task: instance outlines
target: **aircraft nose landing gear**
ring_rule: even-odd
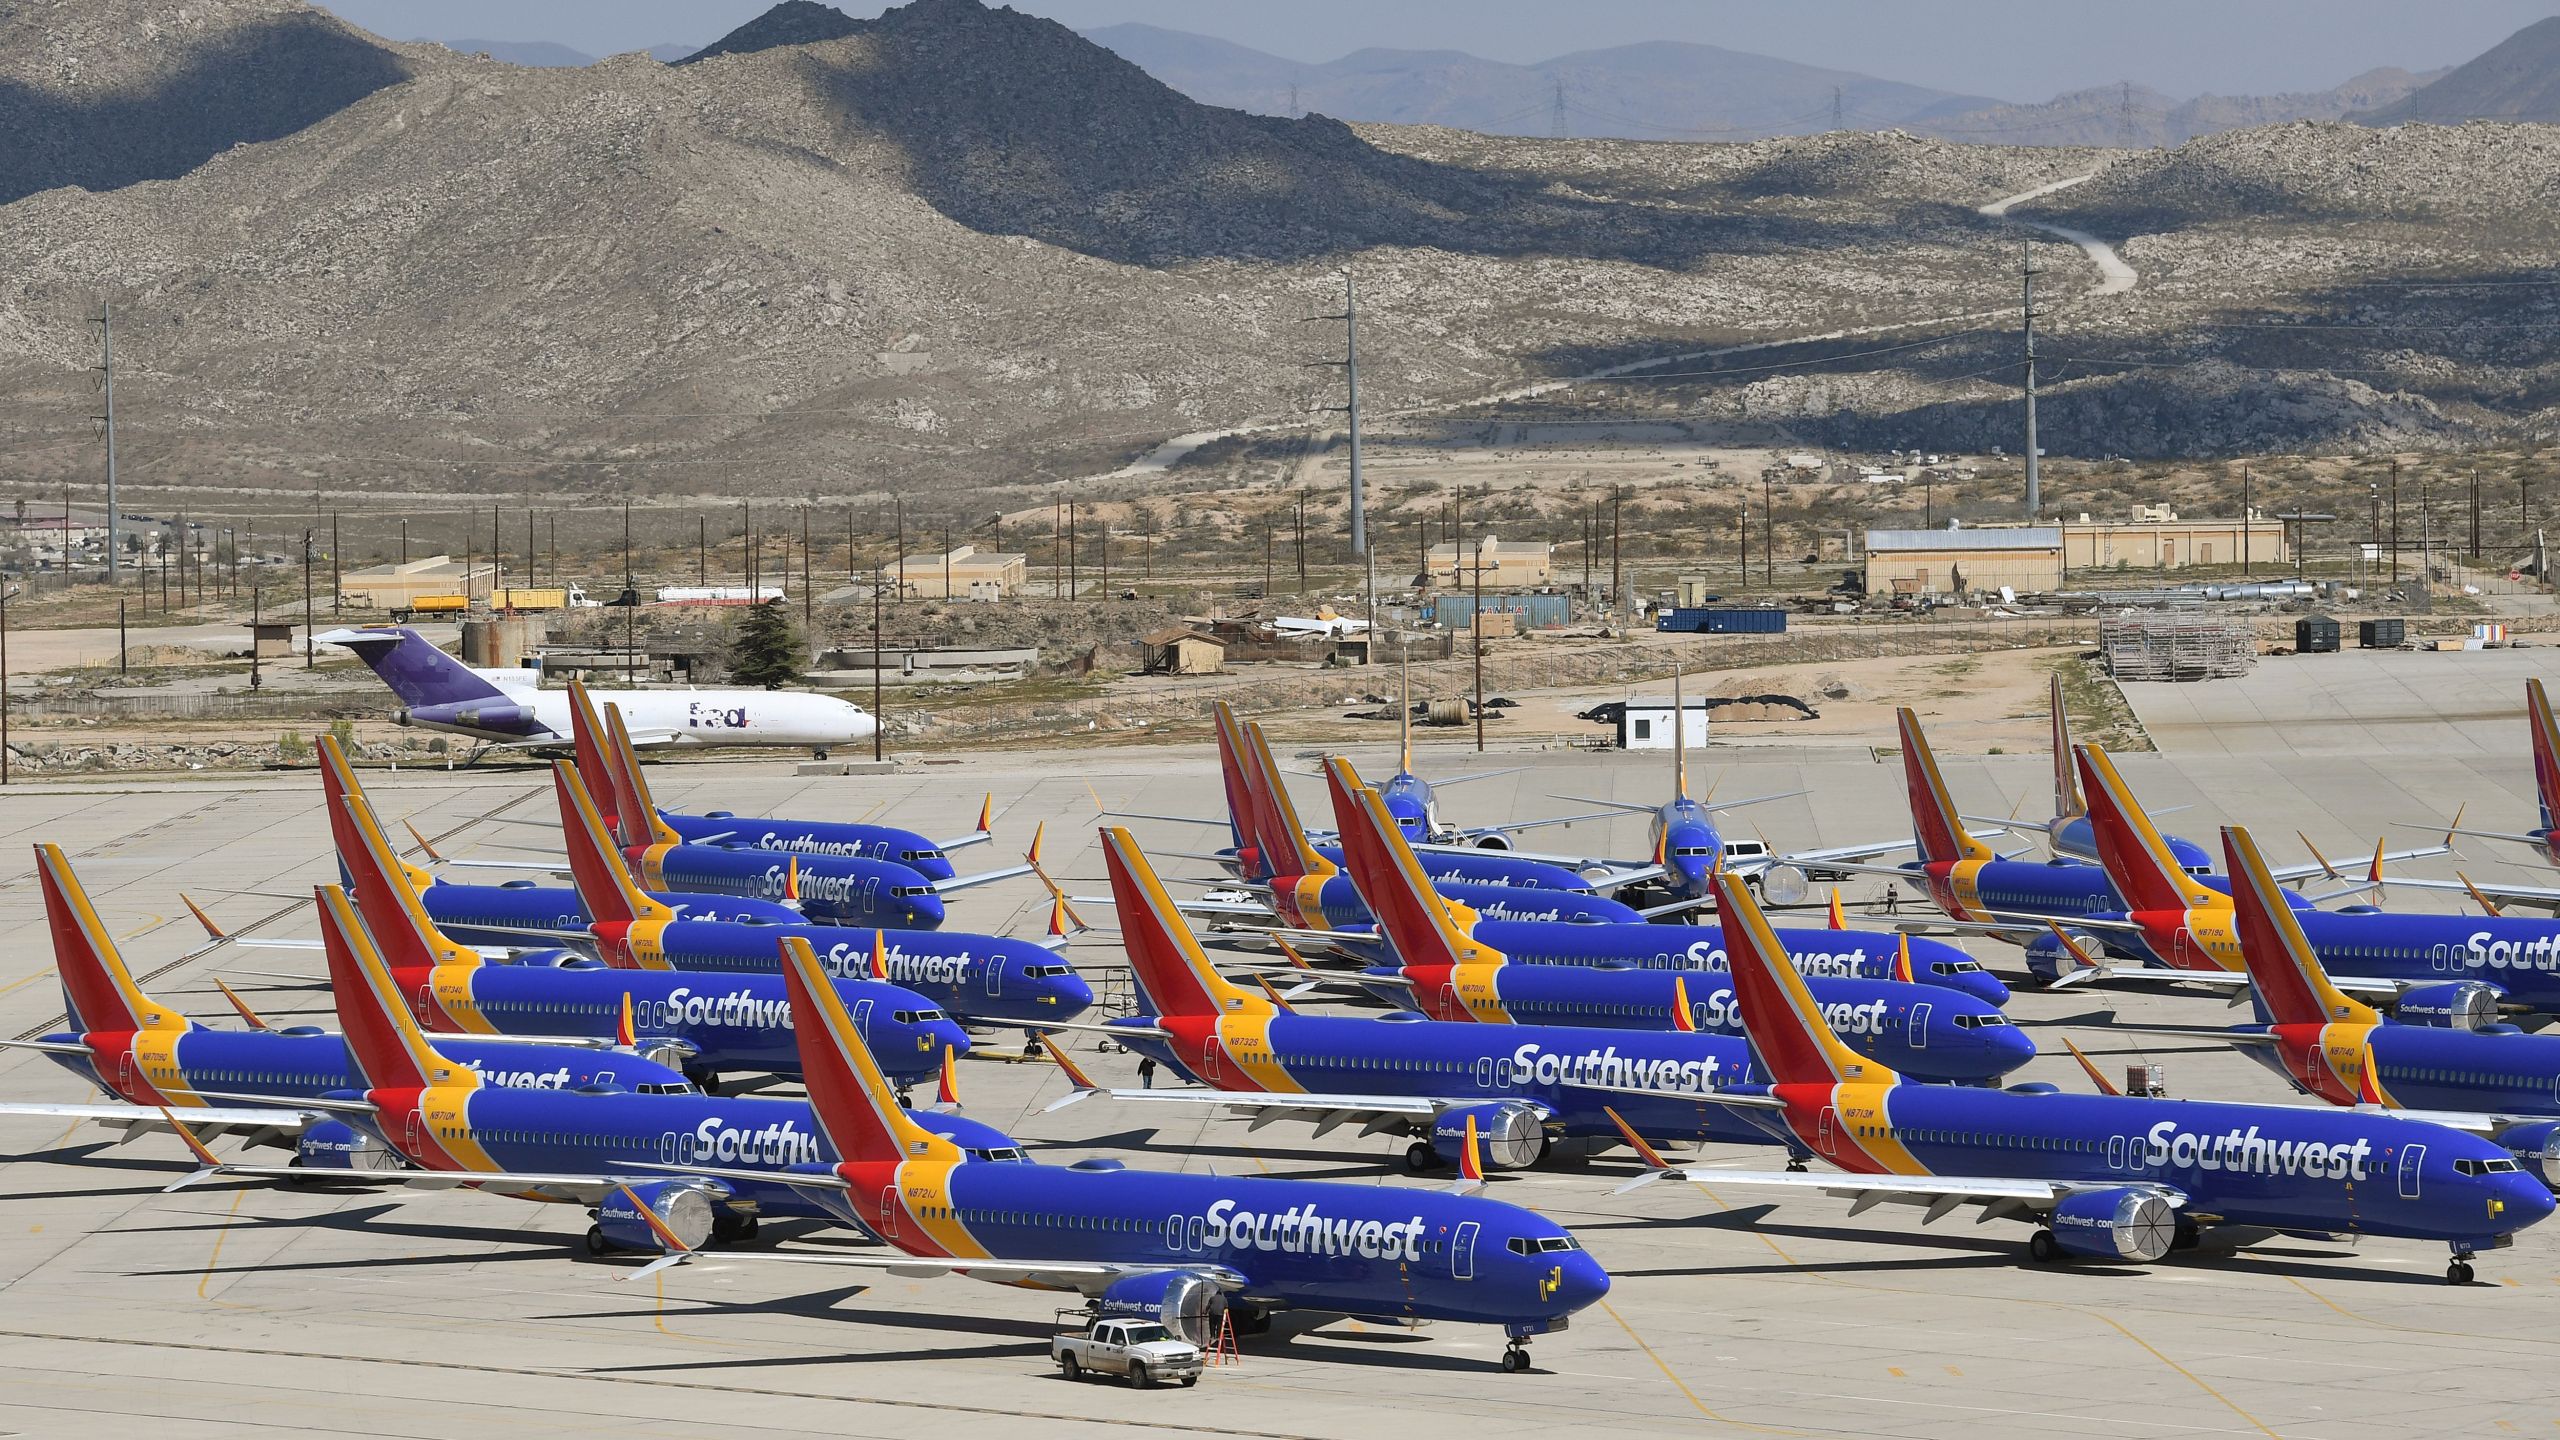
[[[2456,1247],[2446,1270],[2446,1280],[2449,1285],[2463,1286],[2473,1284],[2475,1276],[2472,1264],[2473,1252]]]
[[[1514,1338],[1504,1352],[1501,1364],[1506,1373],[1519,1373],[1527,1371],[1531,1366],[1525,1339]]]

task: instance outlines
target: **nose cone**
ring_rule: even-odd
[[[2018,1069],[2037,1056],[2038,1050],[2034,1040],[2025,1031],[2014,1026],[2001,1026],[1973,1032],[1982,1042],[1990,1077],[2003,1076]]]
[[[946,918],[946,904],[937,892],[907,897],[903,920],[903,928],[926,930],[938,929]]]
[[[1044,995],[1053,998],[1056,1018],[1071,1018],[1090,1007],[1096,998],[1091,984],[1079,974],[1070,972],[1046,977],[1041,981]]]
[[[1595,1258],[1585,1251],[1571,1251],[1559,1256],[1559,1275],[1551,1299],[1558,1314],[1569,1314],[1586,1308],[1602,1299],[1611,1289],[1611,1279]]]
[[[1985,970],[1974,970],[1936,978],[1948,982],[1949,987],[1996,1007],[2006,1006],[2011,996],[2009,988],[1997,977]]]
[[[960,1025],[946,1018],[926,1023],[920,1028],[928,1043],[929,1052],[938,1060],[947,1048],[955,1058],[965,1058],[971,1051],[970,1039]]]
[[[2534,1175],[2519,1173],[2498,1175],[2495,1197],[2503,1203],[2503,1210],[2496,1218],[2502,1230],[2520,1230],[2540,1222],[2553,1214],[2557,1201],[2547,1184]]]

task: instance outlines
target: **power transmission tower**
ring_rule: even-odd
[[[2126,148],[2133,148],[2136,142],[2129,81],[2121,82],[2119,114],[2121,139]]]
[[[1375,562],[1368,540],[1365,483],[1363,474],[1357,360],[1356,278],[1346,269],[1345,278],[1346,310],[1341,314],[1306,318],[1306,324],[1339,320],[1345,324],[1345,359],[1340,362],[1314,362],[1325,368],[1341,367],[1345,373],[1347,404],[1343,407],[1325,407],[1347,414],[1349,442],[1349,522],[1351,550],[1363,562],[1363,592],[1370,637],[1374,645],[1376,613]]]
[[[2034,263],[2031,245],[2022,241],[2022,307],[2024,343],[2025,497],[2026,514],[2031,521],[2041,513],[2040,467],[2036,409],[2037,379],[2034,321],[2038,316],[2034,296],[2034,281],[2042,269]]]
[[[1551,123],[1553,137],[1559,139],[1569,138],[1566,96],[1563,82],[1560,77],[1554,81]]]
[[[1831,129],[1836,132],[1845,128],[1843,94],[1842,86],[1834,85],[1833,90],[1831,108]]]
[[[1299,99],[1299,87],[1293,83],[1289,88],[1288,111],[1290,118],[1294,119],[1303,117]]]
[[[102,313],[98,322],[102,328],[102,365],[104,404],[103,415],[107,501],[106,567],[108,584],[117,584],[120,562],[118,547],[120,532],[117,483],[117,456],[113,380],[112,301],[102,301]],[[65,530],[65,563],[68,568],[69,531]]]

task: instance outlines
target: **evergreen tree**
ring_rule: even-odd
[[[780,598],[754,605],[747,611],[732,647],[732,676],[739,684],[775,688],[798,679],[799,647]]]

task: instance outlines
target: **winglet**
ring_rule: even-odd
[[[1270,1001],[1281,1013],[1294,1014],[1294,1009],[1272,985],[1267,977],[1257,973],[1253,977],[1256,983],[1268,997]]]
[[[2455,853],[2457,858],[2461,858],[2455,847],[2457,839],[2461,832],[2461,824],[2467,809],[2467,800],[2458,804],[2456,813],[2448,825],[2442,843],[2447,851]]]
[[[2345,877],[2309,839],[2305,832],[2297,830],[2297,838],[2313,856],[2314,860],[2320,867],[2324,877],[2332,880],[2343,881]]]
[[[960,1103],[956,1084],[955,1048],[947,1044],[943,1048],[937,1080],[937,1104],[957,1109]]]
[[[1046,1032],[1038,1032],[1036,1036],[1039,1043],[1077,1092],[1091,1092],[1101,1089]]]
[[[2101,961],[2090,953],[2078,941],[2058,923],[2049,919],[2046,922],[2049,930],[2064,950],[2082,969],[2078,973],[2093,972],[2102,968]]]
[[[981,811],[974,828],[974,833],[981,835],[991,835],[992,811],[993,806],[992,791],[985,793]]]
[[[1312,972],[1314,968],[1294,947],[1286,937],[1275,934],[1272,938],[1287,959],[1299,970]]]
[[[1603,1112],[1618,1132],[1623,1141],[1648,1170],[1666,1171],[1672,1168],[1654,1147],[1640,1136],[1612,1106],[1603,1105]]]
[[[869,974],[871,979],[885,982],[889,978],[886,952],[885,931],[874,928],[874,943],[869,961]]]
[[[626,989],[621,995],[616,1026],[615,1044],[626,1049],[636,1047],[636,1031],[632,996]]]
[[[215,983],[218,989],[235,1011],[251,1029],[261,1031],[271,1030],[271,1026],[233,990],[223,981],[217,977]]]
[[[1042,866],[1042,849],[1045,832],[1045,819],[1035,825],[1035,833],[1025,855],[1026,863],[1036,871]]]
[[[2384,839],[2378,837],[2369,867],[2367,882],[2373,889],[2378,902],[2386,892],[2384,869],[2386,849]]]
[[[2120,1097],[2122,1092],[2106,1078],[2099,1068],[2068,1036],[2063,1036],[2064,1043],[2098,1092],[2101,1096]]]
[[[163,1189],[163,1193],[169,1193],[217,1176],[224,1169],[224,1162],[207,1147],[190,1126],[178,1119],[167,1106],[157,1106],[158,1111],[173,1132],[197,1158],[200,1168]]]
[[[1673,1029],[1678,1032],[1693,1033],[1697,1029],[1693,1016],[1684,976],[1675,975]]]
[[[796,904],[801,898],[799,879],[798,856],[795,854],[787,857],[783,897],[786,902]]]
[[[2502,914],[2502,909],[2461,872],[2457,871],[2457,876],[2473,899],[2482,909],[2485,915],[2491,918],[2499,918]]]
[[[1480,1187],[1484,1180],[1478,1122],[1474,1113],[1470,1110],[1465,1119],[1464,1145],[1459,1166],[1460,1181],[1468,1188]]]
[[[209,939],[216,941],[229,940],[229,935],[212,920],[205,910],[183,892],[179,892],[179,898],[202,928],[206,931]]]
[[[1828,904],[1828,928],[1838,931],[1847,930],[1845,911],[1840,891],[1836,886],[1831,889]]]
[[[445,859],[430,841],[418,829],[413,821],[404,819],[402,823],[412,836],[415,849],[429,858],[433,862],[442,863]]]
[[[1897,932],[1896,956],[1892,966],[1890,978],[1905,983],[1914,983],[1909,933]]]

